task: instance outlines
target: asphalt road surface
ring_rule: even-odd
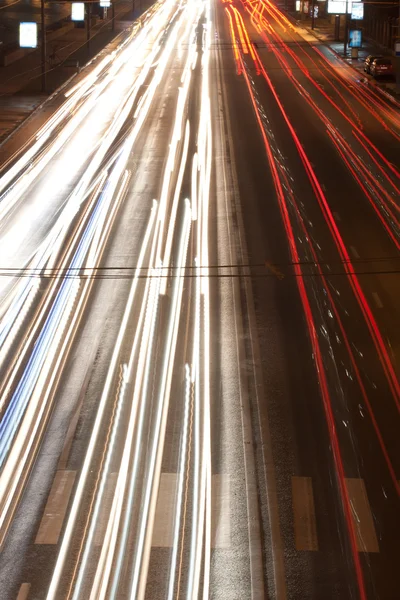
[[[163,0],[146,13],[112,53],[102,53],[3,147],[4,162],[0,175],[0,580],[1,598],[24,600],[161,598],[280,599],[398,599],[399,481],[400,335],[399,170],[400,106],[359,81],[359,75],[294,25],[268,0],[253,2],[179,2]]]

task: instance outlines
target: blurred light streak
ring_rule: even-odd
[[[261,66],[262,73],[268,84],[281,111],[283,117],[290,131],[306,170],[325,219],[331,232],[334,241],[340,255],[351,286],[365,319],[367,325],[376,348],[398,410],[400,411],[400,385],[392,364],[381,333],[374,317],[371,309],[361,287],[345,244],[334,219],[327,200],[310,162],[291,124],[272,84],[262,64]]]
[[[139,532],[136,544],[137,553],[135,563],[133,567],[133,575],[128,598],[144,599],[147,578],[147,574],[157,497],[161,472],[161,463],[163,451],[173,366],[173,360],[175,355],[182,298],[186,258],[190,232],[191,220],[189,201],[186,201],[186,205],[184,221],[179,248],[177,263],[177,274],[173,282],[170,317],[165,342],[165,352],[162,365],[160,385],[158,396],[155,428],[150,456],[149,475],[145,491],[144,504],[140,516]]]
[[[47,596],[47,600],[57,600],[57,596],[60,579],[69,548],[76,520],[93,456],[103,419],[118,359],[135,298],[138,284],[138,277],[141,270],[151,234],[153,230],[156,216],[156,206],[154,203],[141,248],[135,273],[130,290],[125,310],[112,356],[103,391],[97,411],[96,416],[77,487],[69,514],[60,549],[52,576]]]
[[[321,354],[318,337],[310,305],[301,270],[299,257],[281,181],[278,172],[270,145],[267,138],[246,70],[243,70],[244,76],[257,120],[263,139],[284,224],[288,239],[289,247],[292,257],[292,261],[295,265],[296,281],[305,314],[318,375],[333,453],[340,493],[348,531],[350,545],[355,569],[359,592],[361,600],[367,600],[362,570],[356,542],[356,536],[349,498],[345,482],[344,469],[336,429],[326,377],[325,368]],[[264,73],[263,67],[261,63],[261,68]]]

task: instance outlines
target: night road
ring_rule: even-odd
[[[333,52],[297,26],[270,1],[160,0],[52,97],[1,146],[0,215],[0,600],[216,599],[227,600],[399,600],[400,382],[400,104],[369,85]]]

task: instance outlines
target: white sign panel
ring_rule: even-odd
[[[71,6],[71,20],[74,21],[84,21],[85,19],[85,7],[84,3],[74,2],[73,2]]]
[[[345,14],[346,12],[346,6],[347,2],[344,0],[328,0],[327,12],[330,14]]]
[[[358,14],[363,13],[363,3],[358,0],[328,0],[328,5],[327,10],[329,14],[346,14],[346,6],[348,14],[353,14],[353,8],[357,2],[358,8],[357,7]],[[358,19],[361,17],[353,17],[352,18]]]
[[[109,8],[111,5],[111,0],[100,0],[100,7],[105,8]]]
[[[300,0],[296,0],[296,11],[299,12],[300,12],[301,8],[301,4]]]
[[[33,22],[21,22],[19,28],[19,44],[21,48],[37,48],[37,23]]]
[[[354,1],[352,5],[351,15],[351,19],[356,20],[363,20],[364,16],[364,4],[360,2],[355,3]]]

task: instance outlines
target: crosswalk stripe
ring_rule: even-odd
[[[346,485],[352,512],[353,521],[356,533],[357,548],[359,552],[371,552],[375,553],[379,552],[379,546],[376,534],[371,510],[364,482],[364,480],[359,478],[346,478]]]
[[[30,583],[22,583],[19,590],[16,600],[27,600],[31,585]]]
[[[56,472],[53,483],[35,541],[36,544],[57,544],[62,527],[74,481],[76,475],[76,471],[60,470]]]
[[[292,501],[294,520],[295,545],[297,550],[308,551],[318,551],[318,543],[316,523],[312,481],[310,477],[304,477],[292,476]]]

